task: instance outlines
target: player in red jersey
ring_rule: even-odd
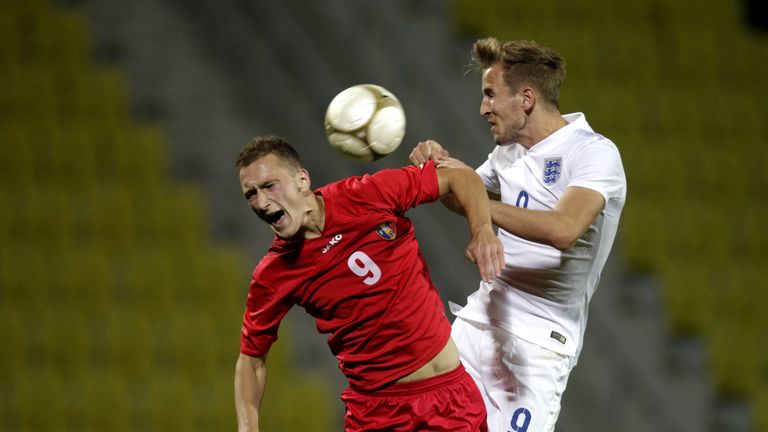
[[[294,148],[279,137],[258,137],[242,149],[236,163],[244,196],[252,209],[277,234],[268,252],[254,269],[243,320],[240,351],[235,374],[235,395],[239,430],[258,430],[259,409],[266,379],[266,356],[277,335],[279,323],[293,305],[300,305],[315,318],[318,332],[329,334],[328,343],[350,385],[341,395],[346,407],[345,431],[379,430],[384,431],[486,431],[485,408],[478,389],[460,363],[443,306],[416,241],[411,221],[403,215],[409,209],[451,192],[466,210],[472,238],[465,255],[477,265],[484,281],[494,277],[503,264],[503,249],[492,228],[489,203],[480,178],[470,169],[436,169],[433,163],[396,169],[386,169],[370,175],[349,178],[312,190],[308,173]]]

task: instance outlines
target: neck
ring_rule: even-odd
[[[323,231],[325,218],[325,206],[322,196],[311,193],[311,197],[308,197],[306,210],[304,216],[305,220],[304,225],[304,238],[315,238],[321,236]]]
[[[558,111],[546,111],[538,116],[530,116],[528,119],[529,132],[527,135],[525,142],[520,143],[527,149],[529,149],[555,132],[569,123],[567,122]]]

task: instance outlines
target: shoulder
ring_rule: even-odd
[[[612,140],[593,130],[583,113],[573,113],[562,116],[573,126],[570,137],[571,144],[583,150],[587,148],[618,153],[618,149]]]
[[[570,156],[575,159],[591,158],[610,159],[620,159],[620,153],[618,148],[612,140],[594,131],[579,130],[575,132],[577,138],[571,147]]]

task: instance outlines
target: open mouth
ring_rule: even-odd
[[[265,214],[264,213],[263,218],[266,222],[270,224],[274,224],[277,222],[284,216],[285,212],[283,210],[279,210],[275,212],[270,214]]]

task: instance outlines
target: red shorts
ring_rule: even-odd
[[[428,431],[487,432],[485,404],[475,383],[461,364],[454,371],[423,380],[394,384],[382,390],[371,392],[362,392],[348,388],[340,395],[346,406],[345,425],[345,432],[374,431],[401,432]]]

